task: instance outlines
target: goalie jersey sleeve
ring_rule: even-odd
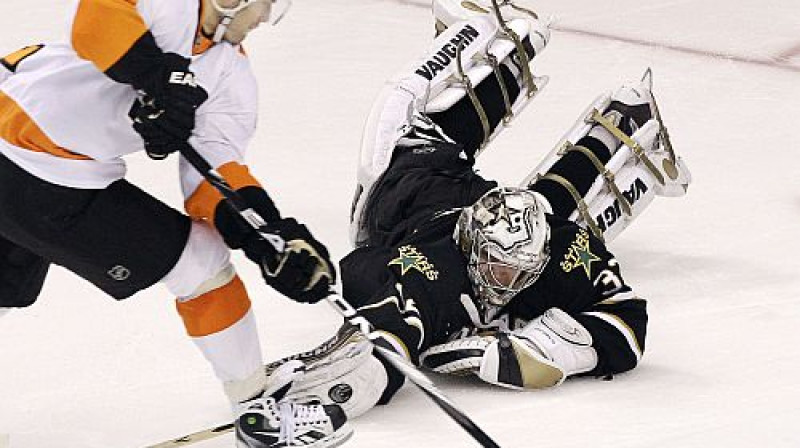
[[[470,324],[470,320],[460,301],[462,294],[470,289],[464,259],[450,237],[457,214],[437,218],[395,247],[365,246],[350,253],[340,262],[344,297],[364,315],[377,329],[389,332],[401,340],[412,360],[417,361],[419,353],[433,345],[444,343],[452,333]]]
[[[551,307],[557,307],[568,313],[586,327],[592,335],[594,347],[597,351],[599,360],[597,367],[585,375],[606,375],[630,370],[636,366],[644,351],[647,321],[646,301],[639,297],[623,280],[618,262],[601,241],[597,239],[587,230],[568,220],[548,215],[548,221],[551,227],[550,261],[539,279],[531,286],[520,292],[504,310],[514,320],[528,321],[542,314]]]

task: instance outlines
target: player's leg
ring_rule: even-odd
[[[219,235],[208,226],[190,219],[125,181],[118,181],[103,190],[80,190],[50,184],[28,174],[0,155],[0,172],[4,180],[18,186],[14,194],[0,190],[0,204],[5,212],[0,217],[0,227],[9,238],[85,278],[116,299],[123,299],[160,281],[177,297],[177,307],[189,335],[212,366],[232,404],[269,399],[263,395],[266,387],[257,328],[247,293],[229,261],[229,251]],[[337,423],[318,429],[315,435],[322,439],[350,431],[334,417],[324,417]],[[314,405],[303,409],[319,417],[329,411]],[[289,429],[307,430],[298,425]]]

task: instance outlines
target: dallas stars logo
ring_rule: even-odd
[[[560,265],[564,272],[570,272],[578,268],[583,268],[588,278],[591,278],[591,263],[602,260],[590,251],[589,236],[587,230],[581,229],[578,233],[575,240],[571,244]]]
[[[413,246],[407,245],[398,248],[399,256],[388,263],[389,267],[395,265],[400,266],[401,276],[406,275],[409,271],[413,269],[421,273],[429,280],[437,280],[439,273],[435,268],[433,264],[428,261],[426,256],[421,253]]]

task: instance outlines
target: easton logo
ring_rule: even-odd
[[[461,30],[434,55],[415,71],[417,74],[430,81],[440,72],[444,70],[452,61],[456,59],[456,55],[458,48],[464,49],[476,39],[480,34],[475,28],[470,25],[466,25]]]
[[[190,72],[182,72],[177,71],[170,73],[169,82],[170,84],[187,85],[193,87],[197,87],[194,75]]]
[[[596,221],[599,228],[603,231],[617,222],[619,218],[623,216],[623,212],[618,199],[615,199],[612,205],[608,206],[601,214],[596,217]],[[621,192],[631,206],[635,204],[649,189],[645,183],[641,179],[637,177],[635,181],[630,185],[629,189]]]

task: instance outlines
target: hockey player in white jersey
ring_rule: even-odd
[[[239,43],[261,22],[276,22],[287,8],[286,0],[80,0],[75,3],[70,42],[31,46],[8,55],[0,61],[0,311],[29,306],[36,300],[51,262],[66,267],[119,301],[160,282],[177,298],[176,304],[187,333],[212,366],[236,412],[237,444],[242,447],[338,446],[352,433],[340,408],[285,399],[286,386],[303,371],[295,367],[268,388],[251,301],[229,258],[229,248],[240,249],[262,269],[266,283],[295,301],[312,303],[324,297],[336,276],[326,248],[297,220],[281,215],[267,192],[250,173],[243,157],[257,122],[256,81]],[[179,165],[187,214],[180,213],[126,181],[123,156],[144,150],[154,159],[163,159],[188,142],[215,167],[265,221],[267,228],[287,241],[287,251],[279,253],[221,201],[221,196],[183,159]]]
[[[652,73],[598,97],[519,187],[501,186],[474,171],[475,157],[512,121],[544,85],[545,78],[533,76],[535,58],[549,41],[548,25],[512,2],[435,0],[438,37],[425,55],[388,83],[370,115],[362,144],[356,195],[351,217],[351,236],[356,248],[341,261],[343,295],[378,331],[384,342],[416,363],[442,373],[471,374],[486,382],[513,389],[538,389],[556,386],[573,376],[606,377],[635,368],[643,355],[648,317],[646,301],[623,280],[620,264],[606,246],[657,196],[681,196],[692,179],[681,159],[675,155],[652,93]],[[318,396],[325,402],[340,403],[351,418],[390,400],[404,379],[371,354],[371,344],[354,328],[345,324],[333,338],[313,350],[291,357],[306,362],[308,372],[289,394]],[[285,363],[282,359],[268,366],[269,370]]]

